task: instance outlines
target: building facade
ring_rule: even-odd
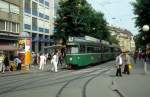
[[[22,27],[22,31],[25,32],[29,33],[30,36],[32,40],[31,46],[32,44],[31,48],[33,52],[44,52],[44,46],[46,46],[50,45],[52,41],[51,40],[51,35],[53,35],[53,24],[54,18],[53,20],[54,14],[54,0],[22,0],[22,21],[21,25]]]
[[[18,37],[20,30],[20,26],[21,22],[19,21],[21,21],[20,10],[21,7],[20,6],[21,3],[20,0],[19,1],[15,0],[0,0],[0,51],[15,51],[17,49],[17,45]]]
[[[111,26],[108,26],[109,30],[110,31],[112,36],[115,36],[118,41],[119,41],[119,45],[122,51],[126,50],[130,51],[134,51],[135,49],[135,42],[133,38],[133,34],[129,31],[128,30],[115,27]]]

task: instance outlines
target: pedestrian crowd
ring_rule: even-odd
[[[128,74],[129,76],[130,72],[131,67],[132,69],[133,63],[131,63],[131,58],[132,56],[134,60],[134,64],[136,64],[137,59],[141,61],[143,61],[143,64],[145,62],[149,62],[150,60],[150,50],[148,49],[144,50],[134,50],[136,51],[132,54],[128,54],[130,53],[127,51],[120,53],[116,58],[116,62],[115,63],[117,68],[116,72],[116,76],[122,76],[122,73],[126,74]],[[124,68],[123,72],[122,72],[122,68]]]
[[[14,55],[8,56],[9,55],[3,52],[0,52],[0,71],[1,73],[5,73],[7,70],[9,72],[17,70],[21,70],[21,63],[22,63],[18,56],[12,56]]]
[[[44,70],[45,65],[49,63],[49,64],[51,68],[52,66],[51,71],[58,72],[58,66],[59,64],[62,68],[64,60],[64,53],[60,50],[55,50],[50,53],[43,53],[39,54],[39,53],[32,52],[33,62],[32,64],[36,66],[39,66],[39,70]]]
[[[123,72],[124,74],[128,74],[129,76],[130,72],[129,68],[131,67],[129,67],[131,64],[131,58],[129,54],[127,53],[129,52],[123,52],[117,56],[116,59],[116,63],[115,63],[117,68],[116,72],[116,76],[122,76],[122,68],[124,68]]]

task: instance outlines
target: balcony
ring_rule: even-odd
[[[20,18],[19,14],[9,13],[1,11],[0,12],[0,19],[2,20],[6,20],[11,21],[16,23],[20,23]]]

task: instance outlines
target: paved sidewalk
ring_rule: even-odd
[[[40,72],[44,72],[51,71],[52,65],[50,65],[49,63],[44,66],[44,70],[39,70],[39,66],[37,65],[38,66],[31,65],[30,69],[28,70],[12,71],[11,72],[7,71],[4,73],[0,73],[0,77],[6,76],[10,76],[24,74],[35,73]],[[60,68],[62,67],[60,66],[60,64],[58,67],[58,71],[61,70],[65,70]]]
[[[146,75],[144,72],[144,66],[143,62],[138,60],[136,64],[134,66],[132,70],[130,75],[123,75],[123,77],[115,78],[115,82],[117,86],[117,87],[124,96],[125,97],[150,97],[150,64],[147,64],[147,69],[148,67],[147,71],[148,71]]]

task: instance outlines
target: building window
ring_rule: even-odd
[[[45,29],[45,33],[49,33],[49,29]]]
[[[49,7],[49,2],[45,1],[45,5]]]
[[[24,24],[24,28],[30,30],[31,29],[31,25],[28,24]]]
[[[17,27],[16,26],[17,24],[16,23],[12,23],[12,32],[17,32]]]
[[[39,28],[39,32],[44,32],[44,29],[40,27]]]
[[[32,17],[32,29],[33,31],[37,31],[37,18]]]
[[[45,19],[49,20],[49,16],[47,15],[45,15],[44,19]]]
[[[10,26],[9,28],[9,22],[6,22],[6,31],[11,31],[9,30]]]
[[[5,28],[5,21],[0,20],[0,30],[2,31],[3,30],[4,32]]]
[[[32,14],[36,16],[38,15],[37,4],[36,2],[32,2]]]
[[[11,32],[12,32],[12,22],[10,22],[6,21],[6,31]]]
[[[44,4],[44,0],[39,0],[40,3]]]
[[[0,0],[0,11],[9,12],[9,3],[8,3],[4,1]]]
[[[23,2],[25,2],[24,6],[26,14],[27,13],[31,13],[31,6],[30,1],[32,0],[26,0]]]
[[[39,17],[44,18],[44,14],[43,14],[39,12]]]
[[[19,7],[15,5],[11,4],[10,5],[10,12],[14,13],[19,14]]]

